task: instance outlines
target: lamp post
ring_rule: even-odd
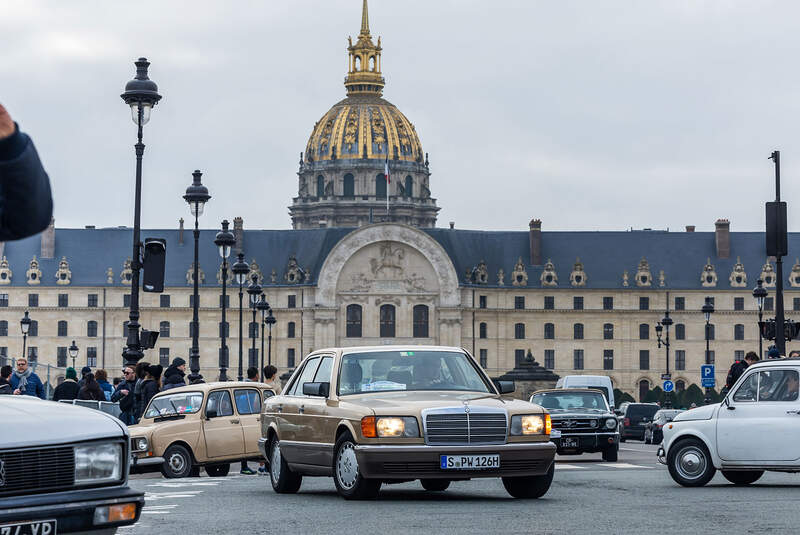
[[[710,359],[709,337],[710,331],[710,320],[711,316],[714,312],[714,308],[710,297],[706,297],[705,302],[701,310],[704,316],[706,324],[705,329],[706,352],[705,353],[705,364],[707,365],[711,364]],[[710,387],[705,387],[705,396],[704,401],[707,406],[711,402],[711,391]]]
[[[193,303],[192,338],[192,346],[190,350],[190,361],[189,366],[192,374],[197,375],[200,369],[199,360],[199,279],[199,217],[203,212],[205,203],[211,198],[206,187],[202,185],[201,180],[202,173],[196,169],[193,173],[193,182],[187,189],[183,197],[189,205],[191,215],[195,217],[194,236]]]
[[[673,322],[672,318],[669,315],[669,299],[667,294],[667,306],[664,316],[660,322],[656,324],[655,328],[657,336],[659,349],[663,345],[665,348],[666,372],[666,377],[671,379],[670,370],[669,347],[670,347],[669,334],[669,329]],[[664,402],[667,409],[672,408],[672,392],[665,392]],[[662,341],[662,331],[666,330],[665,339]]]
[[[238,380],[242,382],[243,378],[243,288],[250,270],[249,266],[244,259],[244,254],[239,252],[237,262],[231,267],[236,281],[239,286],[239,328],[238,373]]]
[[[273,312],[271,308],[269,308],[267,316],[265,320],[268,326],[268,365],[271,365],[271,354],[272,326],[276,323],[277,319],[273,316]]]
[[[219,381],[228,381],[226,372],[229,365],[228,350],[226,343],[227,330],[226,313],[227,297],[226,290],[227,274],[228,266],[227,259],[230,255],[231,249],[235,243],[235,237],[229,230],[229,222],[226,220],[222,220],[222,230],[216,234],[214,243],[218,247],[220,255],[222,259],[221,274],[222,278],[221,317],[221,322],[220,333],[221,343],[218,363],[220,371]]]
[[[759,354],[759,359],[764,359],[763,348],[763,337],[761,328],[764,300],[768,294],[767,290],[763,286],[763,280],[758,278],[757,284],[752,293],[753,296],[756,300],[758,310]]]
[[[72,366],[74,370],[75,368],[75,362],[78,355],[79,349],[76,344],[74,340],[73,340],[71,345],[70,345],[68,349],[69,355],[71,357],[72,361]]]
[[[141,267],[141,257],[140,229],[141,207],[142,161],[145,146],[142,142],[143,134],[143,126],[149,122],[151,110],[163,98],[158,93],[158,86],[148,78],[148,68],[150,64],[144,57],[135,62],[136,68],[136,76],[126,84],[125,90],[121,97],[131,109],[133,122],[137,125],[137,141],[135,145],[136,163],[133,247],[131,265],[132,276],[129,320],[126,347],[123,351],[122,355],[127,365],[135,365],[143,356],[139,332],[139,274]]]
[[[257,306],[260,295],[262,291],[262,287],[258,283],[258,274],[254,272],[251,275],[251,283],[248,285],[247,292],[249,296],[249,301],[252,312],[252,326],[253,332],[248,331],[252,341],[252,345],[251,350],[252,354],[256,355],[256,341],[258,334],[258,325],[256,321]],[[255,356],[252,366],[258,366],[258,358]],[[250,359],[248,359],[248,365],[250,365]]]
[[[22,358],[25,358],[27,361],[26,348],[26,341],[30,326],[32,322],[29,316],[29,312],[25,310],[23,318],[20,321],[20,325],[23,336],[23,345]]]
[[[256,308],[261,312],[261,348],[260,359],[259,374],[262,375],[261,382],[264,382],[263,372],[264,366],[264,333],[266,320],[265,319],[266,313],[270,308],[265,295],[262,290],[259,300],[256,304]]]

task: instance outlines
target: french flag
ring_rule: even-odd
[[[388,185],[389,182],[390,184],[390,175],[388,161],[388,155],[385,160],[385,179]]]

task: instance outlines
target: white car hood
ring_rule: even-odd
[[[678,414],[673,420],[673,422],[686,421],[708,420],[711,419],[716,409],[721,404],[717,403],[691,409]]]
[[[95,410],[63,403],[42,400],[28,396],[2,395],[0,402],[0,449],[9,449],[30,446],[42,446],[67,443],[100,438],[114,438],[126,436],[126,431],[121,423],[110,415]]]

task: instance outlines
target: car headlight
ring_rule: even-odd
[[[610,418],[605,421],[605,428],[614,430],[617,426],[617,422],[616,418]]]
[[[78,445],[74,447],[75,473],[75,485],[92,484],[117,481],[123,479],[121,474],[123,462],[122,455],[122,444],[115,442],[102,442],[90,444]]]
[[[135,437],[131,439],[131,445],[132,451],[137,452],[143,452],[147,451],[148,447],[148,442],[147,438],[143,437]]]
[[[512,416],[510,434],[515,436],[541,434],[545,431],[545,416],[539,415],[517,415]]]
[[[361,425],[362,433],[365,437],[372,438],[378,437],[383,438],[415,438],[420,436],[418,423],[416,417],[379,417],[370,416],[362,418]]]

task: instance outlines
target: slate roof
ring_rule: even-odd
[[[700,274],[709,257],[718,275],[717,289],[730,289],[729,276],[739,256],[748,276],[747,287],[753,288],[765,262],[764,234],[759,232],[730,232],[731,254],[729,259],[716,259],[715,232],[626,231],[622,232],[542,231],[543,260],[551,259],[555,267],[560,289],[571,288],[568,277],[578,256],[584,265],[587,289],[623,289],[623,270],[629,273],[629,289],[639,290],[634,279],[641,257],[647,258],[653,279],[652,289],[658,289],[658,273],[664,270],[667,289],[701,289]],[[33,256],[37,255],[42,273],[42,286],[55,286],[55,276],[61,256],[66,256],[72,272],[71,286],[121,286],[120,276],[125,260],[131,256],[132,228],[108,228],[104,229],[56,229],[54,259],[40,259],[40,235],[5,244],[4,253],[13,272],[12,286],[27,286],[25,273]],[[452,260],[462,285],[466,285],[464,273],[482,261],[486,261],[490,284],[480,286],[497,287],[497,272],[501,268],[506,272],[505,285],[511,288],[511,273],[520,256],[525,264],[529,287],[540,287],[539,279],[544,266],[530,266],[529,232],[525,231],[487,231],[436,228],[423,230],[442,245]],[[310,274],[306,285],[314,285],[326,256],[337,242],[354,229],[349,227],[299,230],[246,230],[244,240],[245,258],[249,262],[255,257],[268,285],[271,270],[276,269],[279,284],[285,284],[283,278],[290,255],[295,255],[300,266]],[[187,287],[186,274],[192,262],[193,246],[191,230],[184,231],[184,244],[178,245],[178,229],[144,229],[141,237],[158,237],[167,239],[166,286]],[[216,274],[221,261],[213,241],[217,230],[200,230],[200,265],[205,273],[205,286],[217,286]],[[788,276],[796,256],[800,256],[800,233],[789,233],[789,255],[784,262],[784,281]],[[106,271],[110,266],[114,273],[114,284],[106,284]]]

